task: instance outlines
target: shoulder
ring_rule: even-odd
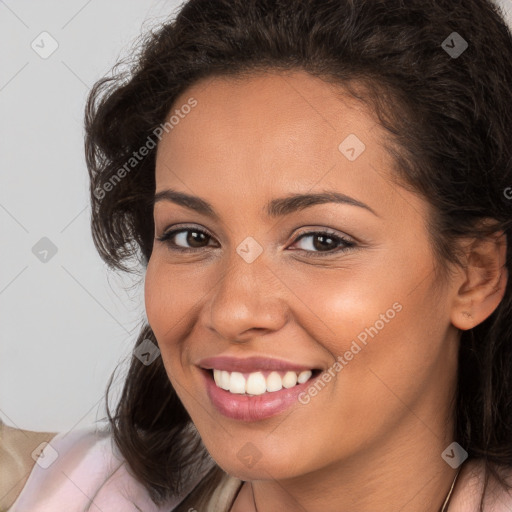
[[[110,433],[90,427],[56,435],[41,447],[40,453],[24,486],[9,512],[85,512],[90,512],[98,510],[122,512],[131,512],[137,509],[149,512],[168,512],[179,503],[179,499],[166,503],[164,507],[158,507],[151,499],[145,487],[131,475],[123,458],[119,453]]]
[[[459,477],[459,481],[455,488],[449,509],[454,512],[459,512],[478,511],[480,502],[483,492],[485,477],[485,465],[483,459],[473,459],[467,461],[462,469]],[[508,485],[509,489],[504,489],[494,477],[489,472],[489,480],[483,508],[484,512],[508,512],[512,511],[512,471],[512,467],[508,466],[498,466],[496,469],[498,473]]]

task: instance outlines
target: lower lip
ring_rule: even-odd
[[[304,383],[298,384],[291,388],[283,388],[281,391],[269,392],[259,395],[254,395],[234,394],[221,388],[216,385],[210,372],[203,369],[201,371],[205,380],[207,393],[212,403],[220,413],[229,418],[248,422],[262,420],[276,415],[284,411],[290,407],[295,403],[299,403],[298,396],[308,388],[314,381],[317,377],[313,377]]]

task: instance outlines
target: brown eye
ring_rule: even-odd
[[[346,250],[356,245],[354,242],[343,237],[326,231],[318,231],[314,232],[308,232],[300,235],[294,243],[294,245],[306,239],[310,239],[310,241],[303,244],[303,248],[299,250],[311,253],[328,253],[330,254]]]
[[[181,228],[166,232],[161,237],[157,237],[158,240],[167,244],[172,250],[183,251],[187,252],[196,250],[207,246],[212,237],[204,231],[197,228]]]

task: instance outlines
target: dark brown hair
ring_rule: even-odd
[[[128,68],[96,82],[87,102],[85,147],[91,187],[93,240],[103,260],[113,269],[134,272],[127,262],[134,257],[139,268],[145,268],[151,255],[154,234],[152,200],[155,189],[155,148],[128,171],[126,165],[133,153],[155,137],[155,129],[165,122],[179,95],[201,79],[218,75],[235,77],[268,70],[303,70],[332,83],[370,105],[391,138],[388,147],[396,163],[396,177],[402,185],[422,195],[433,207],[428,229],[440,269],[444,272],[451,263],[460,264],[456,245],[460,237],[482,237],[501,229],[507,236],[506,268],[512,273],[512,36],[499,9],[488,0],[259,0],[190,0],[181,7],[176,17],[144,36]],[[208,455],[188,415],[170,383],[160,357],[147,367],[134,356],[113,418],[107,407],[114,439],[134,475],[144,484],[157,504],[174,495]],[[512,467],[512,279],[508,280],[504,298],[492,315],[476,327],[461,333],[457,389],[454,405],[455,439],[469,454],[470,458],[482,458],[486,464],[486,487],[490,473],[501,481],[498,466]],[[215,464],[195,496],[195,505],[205,502],[223,474]],[[443,41],[459,36],[469,44],[461,55],[451,54]],[[135,346],[147,339],[157,343],[149,325],[143,325]],[[477,221],[488,217],[495,223],[488,229]]]

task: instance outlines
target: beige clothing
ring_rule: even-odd
[[[19,494],[24,486],[35,463],[31,455],[42,443],[50,441],[57,433],[37,432],[13,428],[6,425],[0,420],[0,512],[5,512]]]

